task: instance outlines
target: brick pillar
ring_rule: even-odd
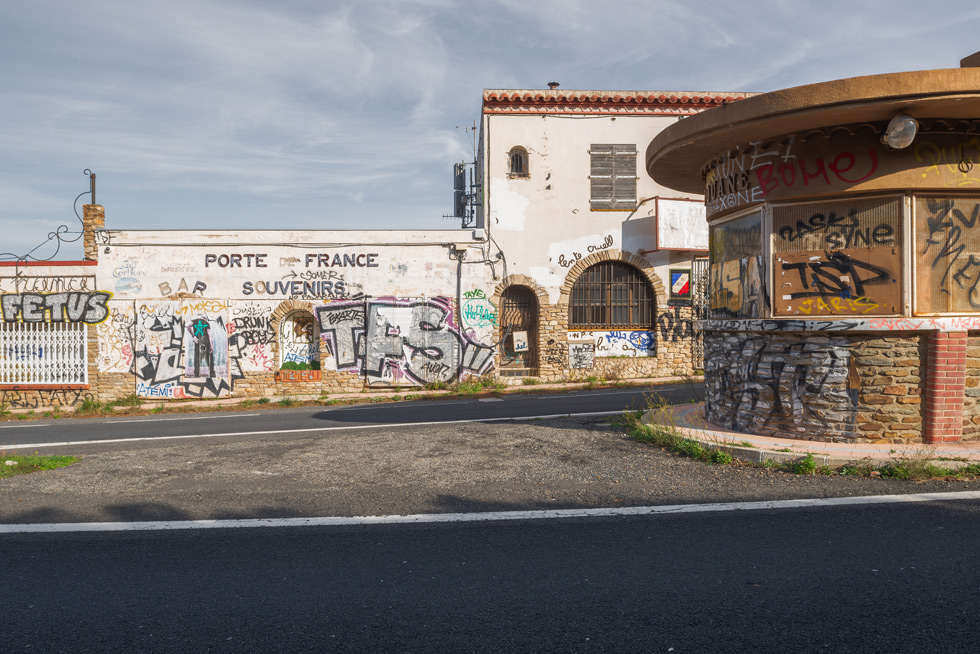
[[[924,412],[924,436],[927,443],[957,442],[962,440],[966,367],[967,332],[933,332],[928,338],[926,373],[926,392]]]
[[[84,259],[93,261],[98,259],[98,248],[95,234],[96,230],[104,228],[105,222],[104,207],[100,205],[90,205],[88,204],[83,206],[84,257]]]

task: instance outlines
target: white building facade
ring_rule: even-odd
[[[690,373],[699,367],[692,308],[695,297],[694,270],[707,252],[707,231],[701,196],[681,194],[656,184],[637,163],[637,154],[659,131],[688,115],[744,97],[740,94],[583,91],[551,90],[488,90],[484,93],[477,161],[477,226],[485,229],[493,256],[499,256],[492,302],[498,309],[499,371],[504,376],[537,376],[546,379],[595,376],[600,378],[664,376]]]

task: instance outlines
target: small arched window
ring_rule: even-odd
[[[528,154],[527,150],[520,146],[516,146],[510,150],[508,155],[509,159],[508,176],[511,178],[524,178],[529,177]]]
[[[585,270],[573,285],[569,302],[569,329],[651,329],[654,324],[654,297],[650,284],[637,269],[625,263],[609,261],[597,263]]]

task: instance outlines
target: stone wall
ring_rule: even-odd
[[[963,440],[980,440],[980,332],[969,332],[967,342],[963,430]]]
[[[902,442],[922,439],[922,378],[924,342],[918,335],[903,337],[883,337],[874,335],[779,332],[712,332],[705,333],[705,384],[707,417],[710,422],[739,431],[813,440],[869,440],[879,442]]]

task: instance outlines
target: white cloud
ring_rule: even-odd
[[[248,228],[278,227],[441,228],[452,225],[440,217],[451,208],[450,164],[471,157],[470,137],[460,128],[478,119],[482,88],[538,88],[558,80],[564,89],[765,90],[873,72],[952,66],[970,52],[980,12],[972,2],[947,2],[942,11],[921,11],[921,4],[900,0],[884,8],[831,0],[819,3],[777,1],[761,4],[651,0],[487,0],[478,4],[446,0],[360,0],[356,2],[312,2],[301,0],[172,0],[160,4],[39,0],[0,9],[0,115],[0,222],[35,244],[70,214],[70,202],[87,184],[80,173],[86,166],[99,172],[99,194],[110,226]]]

